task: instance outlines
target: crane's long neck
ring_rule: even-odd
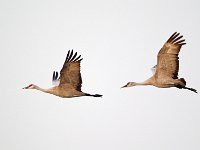
[[[137,86],[141,86],[150,85],[150,83],[145,81],[143,82],[136,82],[138,83],[135,82],[136,87]]]
[[[52,93],[52,90],[50,89],[44,89],[38,86],[35,86],[35,89],[46,93]]]
[[[134,84],[135,86],[139,86],[152,85],[152,78],[150,78],[142,82],[137,83],[136,81]]]

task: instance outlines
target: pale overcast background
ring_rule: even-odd
[[[153,87],[135,87],[124,89],[119,88],[129,81],[143,81],[152,75],[150,68],[156,64],[156,56],[159,50],[172,33],[177,31],[184,35],[187,45],[183,46],[180,53],[180,77],[184,77],[187,81],[187,85],[200,91],[200,80],[199,61],[200,50],[199,46],[200,40],[200,2],[196,0],[156,0],[152,1],[146,0],[60,0],[0,0],[0,67],[1,71],[0,84],[0,150],[7,150],[125,150],[200,150],[200,96],[190,91],[173,88],[169,89],[160,89]],[[61,98],[34,90],[22,90],[23,87],[33,83],[45,88],[51,87],[52,72],[55,70],[60,71],[69,49],[73,49],[83,56],[81,71],[83,82],[82,91],[93,94],[103,94],[103,98],[84,97],[68,99]]]

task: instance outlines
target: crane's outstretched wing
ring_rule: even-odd
[[[60,82],[60,78],[58,78],[58,72],[54,71],[53,73],[52,84],[58,86]]]
[[[176,79],[178,78],[179,64],[179,59],[178,55],[180,50],[182,46],[182,45],[187,44],[183,42],[186,40],[182,39],[183,36],[179,36],[180,33],[175,32],[167,41],[163,46],[159,52],[157,56],[157,66],[156,73],[157,77],[161,77],[166,76],[171,78]]]
[[[74,89],[81,91],[79,90],[81,90],[81,86],[82,82],[80,70],[80,63],[82,59],[80,54],[77,58],[77,51],[74,55],[73,52],[73,50],[69,50],[67,54],[67,56],[62,68],[60,72],[60,82],[59,86],[61,85],[63,86],[71,84],[69,85],[75,88]]]

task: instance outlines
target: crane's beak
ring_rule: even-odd
[[[29,87],[23,87],[25,88],[21,88],[23,89],[27,89]]]
[[[123,88],[127,87],[127,85],[126,85],[124,86],[120,87]]]

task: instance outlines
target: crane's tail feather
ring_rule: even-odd
[[[94,95],[86,93],[85,96],[89,96],[98,97],[102,97],[103,95],[98,94],[94,94]]]
[[[181,88],[186,89],[192,91],[196,93],[198,93],[196,89],[187,87],[183,87]]]

